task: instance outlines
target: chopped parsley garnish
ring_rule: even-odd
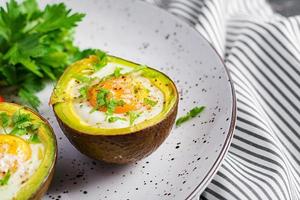
[[[11,121],[11,120],[7,113],[5,112],[1,112],[0,115],[0,124],[2,127],[5,133],[6,133],[6,128],[10,125]]]
[[[180,126],[183,123],[195,117],[201,113],[206,108],[203,106],[199,107],[196,107],[192,109],[185,115],[181,117],[176,120],[176,126]]]
[[[97,103],[97,107],[103,106],[106,105],[107,101],[107,97],[110,92],[109,90],[102,88],[101,88],[99,92],[97,94],[97,100],[96,98]]]
[[[107,109],[106,114],[107,115],[109,116],[113,114],[117,106],[123,106],[125,104],[124,100],[118,100],[111,98],[109,100],[108,96],[110,93],[110,91],[106,89],[102,88],[101,88],[99,92],[97,93],[97,97],[96,101],[97,103],[97,107],[92,110],[93,113],[94,109],[96,110],[100,107],[105,107]]]
[[[0,121],[5,133],[11,135],[22,136],[26,134],[31,133],[29,140],[35,143],[37,143],[39,140],[37,133],[38,130],[41,124],[33,121],[31,118],[29,112],[28,114],[21,112],[21,109],[20,109],[14,113],[12,117],[9,117],[7,113],[4,112],[0,113]],[[5,130],[8,127],[12,127],[12,129],[9,133]]]
[[[40,140],[37,134],[32,134],[29,139],[30,142],[33,143],[40,143]]]
[[[112,115],[115,110],[115,109],[117,105],[117,101],[115,99],[112,99],[108,100],[106,105],[107,109],[106,114],[108,115]]]
[[[87,98],[88,90],[88,86],[84,86],[79,89],[80,97],[85,98]]]
[[[0,186],[3,186],[8,184],[9,180],[11,175],[9,169],[2,179],[0,179]]]
[[[21,111],[19,110],[13,114],[12,119],[12,124],[13,128],[10,134],[14,135],[18,135],[21,136],[25,134],[26,134],[33,124],[32,125],[32,121],[30,117],[30,114],[21,113]]]
[[[130,125],[133,125],[134,121],[139,117],[140,117],[140,113],[132,112],[134,111],[129,111],[127,114],[129,115]]]
[[[154,107],[158,102],[159,101],[155,101],[148,98],[144,98],[144,104],[147,105],[151,105],[149,106]]]
[[[115,116],[111,116],[113,117],[109,117],[108,120],[109,123],[113,123],[119,120],[126,121],[126,119],[124,118],[119,117]]]
[[[25,135],[27,132],[28,131],[24,128],[20,128],[14,127],[13,130],[8,134],[19,136]]]
[[[121,76],[121,72],[122,68],[118,67],[116,67],[114,71],[113,76],[117,78]]]
[[[114,113],[116,107],[118,106],[122,106],[126,103],[122,100],[110,99],[110,101],[109,99],[107,103],[106,107],[107,105],[107,110],[106,114],[109,115],[113,114],[113,111]]]
[[[98,57],[99,61],[94,65],[94,69],[95,71],[99,71],[101,69],[105,66],[107,65],[107,54],[104,52],[100,50],[95,50],[94,54]]]
[[[87,98],[88,90],[90,85],[93,81],[97,79],[98,78],[94,77],[93,78],[82,75],[79,75],[77,74],[73,76],[76,80],[84,84],[83,85],[80,89],[79,87],[79,92],[80,96],[79,97],[83,98]]]

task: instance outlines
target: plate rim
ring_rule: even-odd
[[[231,88],[232,102],[231,119],[229,129],[227,133],[227,136],[220,152],[220,153],[212,166],[206,174],[204,178],[202,180],[196,187],[185,199],[186,200],[191,200],[198,194],[203,192],[210,183],[221,166],[227,154],[233,138],[236,125],[237,117],[237,102],[236,95],[234,87],[234,84],[230,74],[229,70],[224,61],[216,49],[211,43],[211,42],[206,39],[196,28],[179,17],[169,12],[165,9],[153,3],[148,2],[145,0],[133,0],[138,3],[143,4],[146,6],[152,7],[152,9],[156,9],[166,14],[173,19],[178,22],[186,24],[191,30],[195,32],[208,44],[218,57],[219,61],[220,60],[228,78],[228,82],[229,82]]]
[[[227,154],[233,138],[237,120],[237,104],[236,93],[234,88],[234,84],[230,74],[229,70],[226,65],[222,58],[213,45],[200,33],[194,28],[192,27],[193,29],[197,31],[202,38],[208,43],[215,52],[221,61],[227,75],[231,88],[232,101],[232,105],[231,118],[230,125],[224,145],[223,145],[219,155],[209,171],[208,172],[205,177],[185,200],[189,200],[193,199],[196,195],[203,192],[210,183],[221,166],[223,161],[224,161]]]

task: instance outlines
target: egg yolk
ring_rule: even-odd
[[[125,113],[131,111],[138,110],[143,104],[141,99],[145,99],[143,98],[147,96],[148,93],[147,90],[143,87],[141,83],[134,81],[132,77],[128,76],[120,76],[122,77],[108,79],[91,88],[88,95],[89,97],[89,101],[92,106],[95,107],[97,106],[97,95],[101,88],[103,88],[109,90],[110,92],[107,97],[108,99],[112,98],[116,100],[120,100],[125,101],[123,105],[116,106],[114,113]],[[106,107],[100,107],[99,110],[102,111],[106,111]]]
[[[31,156],[31,150],[30,146],[26,141],[21,138],[15,136],[9,135],[1,135],[0,133],[0,157],[6,154],[13,155],[11,156],[16,156],[18,159],[18,161],[24,162],[28,160]],[[19,162],[15,162],[11,164],[10,169],[13,171],[15,171],[18,167]]]

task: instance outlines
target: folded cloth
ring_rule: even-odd
[[[185,20],[197,29],[216,49],[223,58],[226,65],[229,69],[234,82],[237,96],[238,118],[234,139],[222,166],[210,184],[199,199],[259,199],[264,200],[273,199],[300,199],[300,57],[300,17],[286,18],[274,13],[265,0],[148,0],[159,4],[169,11]]]

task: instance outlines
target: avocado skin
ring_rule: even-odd
[[[178,105],[178,94],[177,97],[176,102],[173,107],[165,118],[157,123],[139,131],[134,132],[123,135],[101,135],[101,133],[98,135],[91,135],[79,132],[71,128],[65,124],[56,116],[60,126],[66,136],[73,145],[82,153],[94,159],[103,161],[108,163],[119,164],[125,164],[134,162],[139,160],[149,155],[159,147],[164,141],[169,134],[175,121],[177,113]]]
[[[54,175],[54,171],[56,160],[55,158],[55,162],[53,167],[51,171],[48,176],[44,182],[36,192],[35,195],[34,193],[30,199],[31,200],[41,200],[42,198],[45,194],[47,192],[52,180]]]

